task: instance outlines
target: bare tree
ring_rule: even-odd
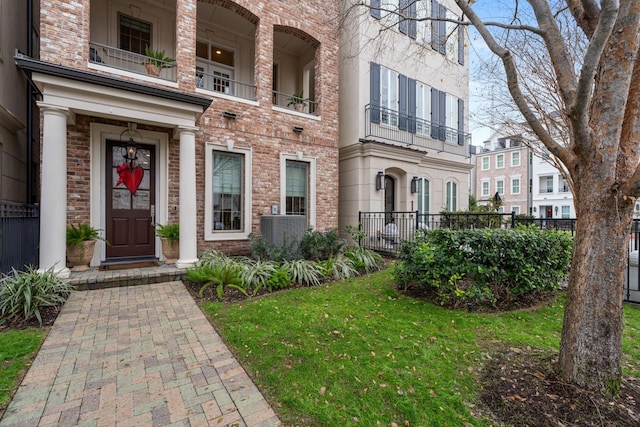
[[[621,378],[621,353],[623,286],[630,226],[636,197],[640,194],[640,63],[639,58],[640,0],[513,0],[500,2],[511,7],[510,19],[497,22],[483,21],[474,11],[476,0],[454,0],[464,14],[458,25],[474,25],[490,49],[500,60],[509,93],[528,126],[547,151],[560,162],[572,184],[577,217],[576,232],[559,357],[561,375],[564,380],[586,388],[605,390],[613,394],[619,390]],[[539,46],[538,57],[510,42],[517,34],[531,46]],[[397,15],[399,20],[411,19],[398,7],[382,12]],[[384,8],[389,2],[362,2],[355,6]],[[547,63],[549,68],[531,78],[536,65],[540,72]],[[552,107],[559,115],[552,120],[548,113]],[[560,138],[552,133],[562,125]],[[572,37],[567,25],[576,30]],[[405,0],[403,5],[410,4],[417,0]]]
[[[519,22],[501,27],[525,32],[542,43],[553,72],[553,85],[559,106],[558,111],[567,125],[566,144],[559,144],[536,111],[535,100],[527,97],[520,81],[518,65],[513,51],[497,40],[490,29],[493,24],[481,21],[468,0],[455,0],[490,48],[502,61],[510,94],[530,127],[549,152],[562,162],[573,184],[575,205],[578,219],[561,342],[559,359],[561,375],[565,380],[587,388],[607,390],[611,393],[618,392],[621,376],[621,351],[623,284],[626,261],[628,232],[632,218],[634,202],[640,190],[639,149],[638,144],[640,79],[638,57],[638,32],[640,25],[640,1],[594,0],[576,0],[556,1],[528,0],[527,5],[533,13],[535,26],[529,20],[525,26]],[[562,22],[570,17],[588,41],[580,58],[575,57],[575,47],[562,31]],[[513,6],[521,6],[517,0]]]

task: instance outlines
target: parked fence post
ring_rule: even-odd
[[[516,215],[514,211],[512,211],[511,214],[511,227],[512,229],[515,228],[516,222]]]

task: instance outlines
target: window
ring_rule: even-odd
[[[570,217],[570,206],[562,206],[561,209],[562,218],[565,219],[571,218]]]
[[[418,178],[417,187],[417,209],[419,215],[429,215],[430,195],[430,182],[425,178]],[[424,218],[419,220],[421,222],[428,222],[428,218]]]
[[[504,154],[498,154],[496,157],[496,168],[504,168]]]
[[[119,23],[119,47],[120,49],[144,55],[147,46],[151,47],[151,24],[125,15],[120,14],[118,15]]]
[[[446,104],[445,121],[447,129],[447,136],[446,138],[447,142],[458,143],[458,109],[459,105],[458,98],[446,94]]]
[[[487,156],[486,156],[482,158],[482,165],[481,169],[484,170],[489,170],[490,166],[490,158]]]
[[[392,126],[398,126],[398,116],[397,112],[398,108],[398,74],[394,71],[381,67],[380,70],[380,90],[381,112],[381,123],[382,123]]]
[[[446,210],[452,212],[457,210],[457,183],[453,182],[454,181],[450,181],[446,183]]]
[[[504,180],[500,179],[498,180],[496,180],[496,187],[498,194],[503,195],[504,193]]]
[[[490,182],[488,181],[482,181],[481,186],[481,192],[482,196],[487,197],[490,195]]]
[[[285,214],[290,215],[307,215],[308,191],[308,164],[303,162],[287,161],[286,164],[286,201]]]
[[[520,214],[520,206],[512,206],[511,208],[511,212],[512,212],[517,215]]]
[[[511,153],[511,166],[514,167],[520,166],[520,152],[516,151]]]
[[[567,180],[563,177],[560,177],[560,181],[559,192],[565,192],[565,193],[570,191]]]
[[[431,20],[426,18],[431,16],[431,0],[423,0],[417,2],[417,7],[416,14],[417,12],[416,33],[416,40],[420,43],[424,45],[429,45],[431,42]]]
[[[520,194],[520,178],[512,178],[511,181],[511,194]]]
[[[446,22],[446,55],[449,60],[454,61],[458,61],[458,50],[459,44],[458,39],[459,35],[458,28],[458,24],[454,22],[450,22],[460,19],[450,11],[446,11],[446,15],[447,19],[452,21]]]
[[[540,177],[540,193],[553,193],[553,176],[542,176],[544,177]]]
[[[242,230],[243,223],[242,218],[243,214],[242,197],[243,166],[242,155],[230,153],[225,153],[213,152],[213,230]]]
[[[206,148],[206,158],[205,171],[207,178],[205,184],[205,240],[233,240],[246,239],[251,231],[251,151],[247,149],[229,149],[225,147],[208,144]]]
[[[280,202],[283,214],[307,215],[307,222],[310,227],[315,227],[316,205],[315,199],[316,197],[316,159],[311,157],[305,157],[299,153],[298,155],[280,154]]]
[[[431,109],[431,88],[423,83],[417,82],[416,85],[416,116],[418,119],[416,125],[416,133],[424,135],[430,135]]]

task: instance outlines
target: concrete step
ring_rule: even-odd
[[[102,270],[95,268],[80,272],[71,271],[71,277],[65,280],[70,283],[78,290],[89,290],[141,285],[174,281],[181,280],[185,273],[185,269],[181,269],[172,264],[170,265],[165,264],[157,266],[111,270]]]

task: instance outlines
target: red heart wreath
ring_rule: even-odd
[[[139,166],[133,168],[128,164],[125,163],[117,167],[117,172],[119,176],[119,179],[116,185],[124,184],[134,196],[143,178],[144,174],[144,169]]]

